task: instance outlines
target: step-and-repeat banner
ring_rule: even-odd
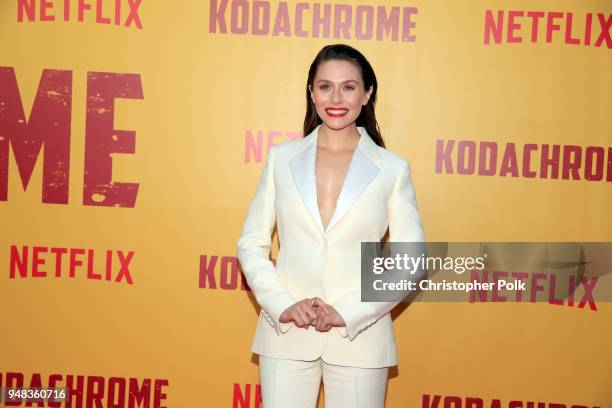
[[[151,0],[3,0],[0,4],[0,313],[0,387],[66,387],[74,394],[71,403],[5,403],[9,406],[131,407],[261,407],[257,357],[249,351],[259,310],[236,259],[236,242],[270,147],[302,136],[307,70],[323,45],[345,42],[366,54],[379,79],[377,114],[387,147],[409,159],[426,237],[431,241],[612,241],[612,2],[608,0],[399,1],[349,0],[342,2],[223,0],[170,2]],[[413,303],[393,310],[400,365],[390,371],[387,407],[492,407],[612,407],[612,306],[602,301],[551,302]],[[275,236],[272,258],[279,247]]]

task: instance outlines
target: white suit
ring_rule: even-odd
[[[398,363],[395,338],[389,312],[398,302],[361,302],[360,288],[361,276],[361,242],[379,242],[389,227],[389,241],[425,241],[411,181],[408,162],[400,156],[376,145],[363,127],[357,127],[361,136],[352,158],[334,212],[326,230],[323,229],[317,203],[315,161],[319,126],[304,138],[285,142],[271,149],[244,224],[238,244],[238,257],[247,281],[261,308],[252,349],[255,353],[269,357],[300,360],[314,360],[320,357],[329,364],[369,368],[394,366]],[[346,322],[346,328],[334,328],[327,332],[318,332],[314,327],[299,328],[290,323],[278,323],[281,313],[297,301],[315,296],[332,305]],[[271,236],[276,221],[280,246],[275,266],[269,259]]]

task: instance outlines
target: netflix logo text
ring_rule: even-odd
[[[279,144],[288,140],[292,140],[300,138],[302,136],[302,132],[294,131],[288,131],[270,130],[266,131],[260,130],[247,130],[245,134],[245,146],[244,163],[260,163],[265,160],[263,152],[267,153],[270,149]]]
[[[262,408],[261,388],[260,384],[244,384],[234,383],[233,392],[233,401],[232,408]]]
[[[594,13],[576,14],[572,12],[550,11],[499,10],[495,12],[492,10],[485,10],[484,27],[484,44],[521,43],[525,42],[550,44],[554,42],[569,45],[578,45],[598,47],[605,45],[608,49],[612,48],[612,14]]]
[[[478,282],[489,282],[490,277],[492,282],[510,278],[526,283],[526,291],[514,291],[511,298],[494,288],[489,295],[489,291],[470,291],[470,303],[479,302],[506,302],[511,301],[522,302],[527,301],[532,302],[545,301],[552,305],[575,307],[582,309],[588,305],[590,310],[598,311],[594,295],[594,291],[598,281],[598,277],[575,276],[571,274],[564,276],[558,276],[554,274],[498,271],[485,271],[471,270],[471,279]]]
[[[134,27],[141,30],[143,29],[142,21],[139,12],[142,0],[82,0],[70,2],[70,0],[18,0],[17,7],[17,22],[49,22],[62,21],[93,22],[99,24],[127,27]]]
[[[94,280],[102,280],[115,283],[134,284],[132,274],[129,268],[135,254],[135,251],[113,250],[106,250],[102,251],[93,249],[58,247],[36,246],[25,246],[11,245],[9,260],[9,279],[36,278],[76,278]]]

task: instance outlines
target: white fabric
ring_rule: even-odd
[[[320,358],[313,361],[290,360],[259,356],[259,363],[263,408],[316,408],[321,380],[323,378],[324,390],[325,408],[384,408],[388,374],[388,367],[378,368],[363,368],[333,365],[327,363]]]
[[[349,167],[337,205],[327,230],[323,231],[316,201],[316,150],[319,126],[305,137],[283,143],[270,150],[237,244],[237,255],[248,284],[261,308],[251,351],[269,357],[310,361],[320,358],[331,364],[367,368],[389,367],[399,363],[390,312],[398,302],[361,302],[361,242],[379,242],[388,229],[390,242],[425,242],[408,162],[402,157],[376,145],[362,126],[358,128],[360,139]],[[294,323],[280,323],[281,313],[298,300],[318,297],[335,308],[347,325],[325,332],[295,327]],[[280,245],[275,264],[269,258],[275,224]],[[416,274],[409,277],[415,281],[422,279],[422,275]]]

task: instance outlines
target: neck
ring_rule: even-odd
[[[327,127],[323,122],[318,132],[318,147],[328,149],[333,151],[350,150],[354,149],[358,143],[361,136],[355,123],[352,124],[342,129],[337,130]]]

